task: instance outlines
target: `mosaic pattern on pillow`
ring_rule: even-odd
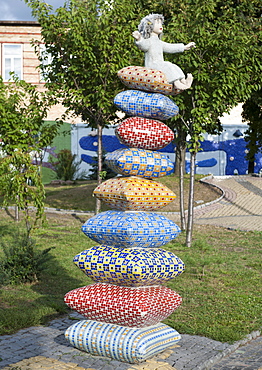
[[[175,194],[163,184],[150,180],[141,178],[134,176],[128,177],[118,177],[107,180],[100,185],[96,187],[93,193],[97,198],[101,200],[111,208],[124,211],[152,211],[163,208],[176,198]]]
[[[171,252],[158,248],[152,249],[130,248],[119,248],[102,245],[96,246],[81,252],[75,256],[73,262],[89,277],[96,282],[109,283],[116,285],[136,287],[143,286],[148,286],[162,284],[180,275],[185,270],[185,265],[181,259]]]
[[[91,239],[99,243],[122,248],[135,248],[133,247],[149,248],[160,247],[166,244],[178,236],[181,231],[178,225],[163,215],[151,212],[131,212],[133,211],[127,212],[110,210],[108,211],[102,212],[88,219],[82,227],[82,231]]]
[[[132,147],[150,150],[159,150],[163,148],[169,144],[174,138],[174,132],[166,125],[160,121],[149,119],[141,117],[129,117],[122,122],[115,130],[115,133],[121,143],[127,146]]]
[[[134,89],[142,90],[161,93],[167,95],[175,95],[181,92],[181,90],[175,89],[173,88],[173,84],[169,84],[164,73],[158,70],[155,70],[144,67],[136,66],[128,66],[118,71],[118,76],[123,84],[129,88]]]
[[[66,294],[64,299],[66,304],[72,309],[76,311],[88,319],[93,320],[131,327],[144,327],[154,325],[170,316],[175,309],[181,304],[182,298],[174,291],[166,287],[162,286],[127,287],[114,285],[105,283],[96,283],[90,285],[78,288],[71,291]]]
[[[170,175],[174,172],[174,166],[173,162],[169,159],[167,155],[161,153],[148,150],[134,148],[124,149],[119,149],[107,154],[105,160],[106,165],[110,168],[116,173],[120,174],[124,176],[136,176],[146,178],[157,178]]]
[[[136,90],[127,90],[121,92],[115,96],[114,100],[114,104],[120,109],[130,116],[136,116],[155,119],[164,120],[171,118],[179,113],[179,109],[177,105],[169,98],[161,94],[155,93],[147,93],[142,91]]]
[[[160,323],[150,327],[144,328],[132,328],[89,320],[84,320],[75,323],[65,331],[65,338],[69,341],[71,345],[79,349],[94,355],[109,357],[119,361],[131,363],[140,363],[158,354],[175,345],[181,338],[180,334],[174,329],[164,324]]]

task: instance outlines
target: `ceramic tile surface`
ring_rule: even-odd
[[[174,132],[165,124],[163,122],[142,117],[129,117],[122,122],[115,130],[116,135],[123,144],[132,147],[153,150],[158,150],[163,148],[169,144],[174,138]]]
[[[165,119],[171,118],[179,113],[179,110],[176,104],[169,98],[161,94],[155,93],[147,93],[142,91],[134,90],[127,90],[117,94],[114,100],[114,104],[120,109],[130,116],[137,116],[162,120],[167,120]]]
[[[130,211],[125,212],[121,211],[110,210],[108,211],[102,212],[88,219],[82,227],[82,231],[91,239],[100,243],[123,248],[131,248],[138,247],[145,248],[160,247],[177,237],[181,231],[179,227],[171,220],[160,214],[152,212]]]
[[[119,149],[107,154],[105,160],[106,165],[110,168],[116,173],[126,176],[137,176],[145,178],[157,178],[169,175],[173,173],[174,169],[174,165],[172,161],[165,154],[148,150],[133,148],[127,149]]]
[[[103,283],[97,283],[78,288],[68,292],[65,296],[65,303],[70,307],[88,319],[131,327],[144,327],[154,325],[168,317],[181,303],[182,299],[176,292],[164,286],[132,287],[126,287]]]
[[[66,330],[65,335],[66,339],[75,347],[95,355],[110,357],[117,360],[130,363],[137,363],[142,362],[151,357],[175,345],[181,338],[180,334],[175,330],[164,324],[158,324],[144,328],[132,328],[89,320],[85,320],[75,323]]]
[[[162,208],[174,200],[176,196],[173,192],[164,185],[155,181],[140,178],[133,176],[128,177],[118,177],[105,181],[94,190],[94,195],[108,205],[110,208],[125,211],[130,210],[139,211],[137,210],[148,211],[153,211]]]
[[[95,281],[117,285],[137,287],[138,286],[146,286],[162,284],[180,275],[184,271],[185,266],[182,260],[173,253],[159,248],[152,249],[132,248],[117,248],[104,245],[99,245],[83,251],[74,257],[74,263],[89,277]]]
[[[129,66],[122,69],[118,72],[118,76],[123,84],[129,88],[134,89],[142,90],[161,93],[167,95],[175,95],[181,92],[180,90],[174,89],[173,84],[169,84],[164,73],[160,71],[144,67],[136,66]]]

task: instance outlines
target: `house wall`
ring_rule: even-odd
[[[31,21],[27,22],[23,21],[0,21],[0,74],[4,79],[4,74],[3,63],[4,55],[3,51],[4,45],[8,45],[13,44],[22,46],[22,74],[21,78],[27,82],[37,86],[39,91],[44,91],[45,88],[44,83],[41,79],[38,56],[35,52],[33,41],[37,41],[41,42],[41,28],[39,23]],[[60,133],[54,140],[51,146],[46,149],[44,155],[42,172],[43,182],[48,183],[55,177],[55,173],[52,170],[49,161],[49,156],[55,155],[62,149],[71,149],[71,125],[82,121],[78,118],[71,118],[69,116],[67,120],[60,129]],[[65,112],[65,108],[60,104],[54,106],[50,109],[46,118],[47,122],[54,121],[61,118]]]
[[[22,22],[2,21],[0,24],[0,33],[1,55],[0,72],[3,77],[3,44],[22,44],[23,66],[23,78],[26,82],[38,85],[40,84],[40,76],[37,67],[39,63],[33,47],[31,44],[32,40],[41,40],[41,29],[40,25],[36,22]]]
[[[41,77],[39,71],[39,61],[33,45],[32,44],[33,40],[41,41],[41,27],[38,22],[30,21],[0,21],[0,75],[4,78],[3,63],[3,44],[11,44],[22,45],[22,79],[29,83],[36,85],[40,91],[44,91],[44,81],[41,81]],[[65,108],[60,104],[52,107],[49,111],[46,120],[53,121],[62,116],[65,112]],[[67,122],[72,124],[81,122],[80,118],[74,118],[68,117]]]

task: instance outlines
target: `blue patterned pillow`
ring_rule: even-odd
[[[125,176],[137,176],[147,178],[157,178],[170,175],[174,170],[174,166],[173,162],[169,159],[167,155],[161,153],[148,150],[133,148],[127,149],[119,149],[107,154],[105,160],[106,165],[112,169],[115,173],[121,174]]]
[[[183,272],[185,267],[183,261],[173,253],[159,248],[152,249],[132,248],[125,249],[101,245],[84,251],[74,257],[74,263],[88,276],[95,281],[105,283],[110,283],[116,285],[137,287],[138,286],[145,286],[165,283],[167,281],[174,278]]]
[[[115,96],[114,103],[116,106],[130,116],[136,116],[148,118],[152,118],[161,120],[165,120],[170,118],[178,114],[179,112],[178,106],[168,97],[158,93],[149,93],[137,90],[127,90],[121,92]]]
[[[161,323],[145,328],[131,328],[114,324],[106,323],[90,320],[84,320],[76,323],[69,327],[65,332],[65,336],[72,346],[94,355],[109,357],[119,361],[131,363],[137,363],[142,362],[158,354],[175,345],[181,338],[180,334],[174,329],[166,325]]]
[[[160,247],[166,244],[178,236],[181,231],[179,227],[175,223],[164,216],[156,213],[139,211],[135,212],[127,212],[110,210],[96,215],[89,219],[82,227],[82,231],[91,239],[99,243],[118,247],[127,248],[141,247],[145,248]]]

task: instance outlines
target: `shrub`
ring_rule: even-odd
[[[42,251],[37,251],[35,247],[35,243],[33,239],[26,233],[17,236],[13,236],[10,241],[1,242],[1,246],[3,250],[4,254],[4,258],[0,263],[0,284],[14,284],[30,282],[34,282],[38,281],[39,274],[43,267],[43,263],[47,261],[51,255],[47,255],[52,248],[52,247],[46,249]]]
[[[82,178],[86,177],[85,175],[85,171],[83,171],[79,174],[78,174],[80,167],[81,161],[76,161],[76,154],[72,154],[72,152],[71,151],[67,149],[63,149],[58,153],[57,158],[53,159],[51,156],[50,161],[51,162],[53,167],[56,174],[57,179],[66,181],[69,180],[74,180],[78,177],[79,179],[79,175]]]
[[[101,176],[102,180],[106,180],[115,177],[117,174],[106,165],[105,161],[106,155],[106,153],[103,149],[102,154],[102,170],[100,174],[100,178]],[[94,163],[92,163],[90,164],[91,168],[89,172],[89,174],[88,178],[91,180],[97,180],[98,162],[98,158],[96,155],[94,158],[93,156]]]

